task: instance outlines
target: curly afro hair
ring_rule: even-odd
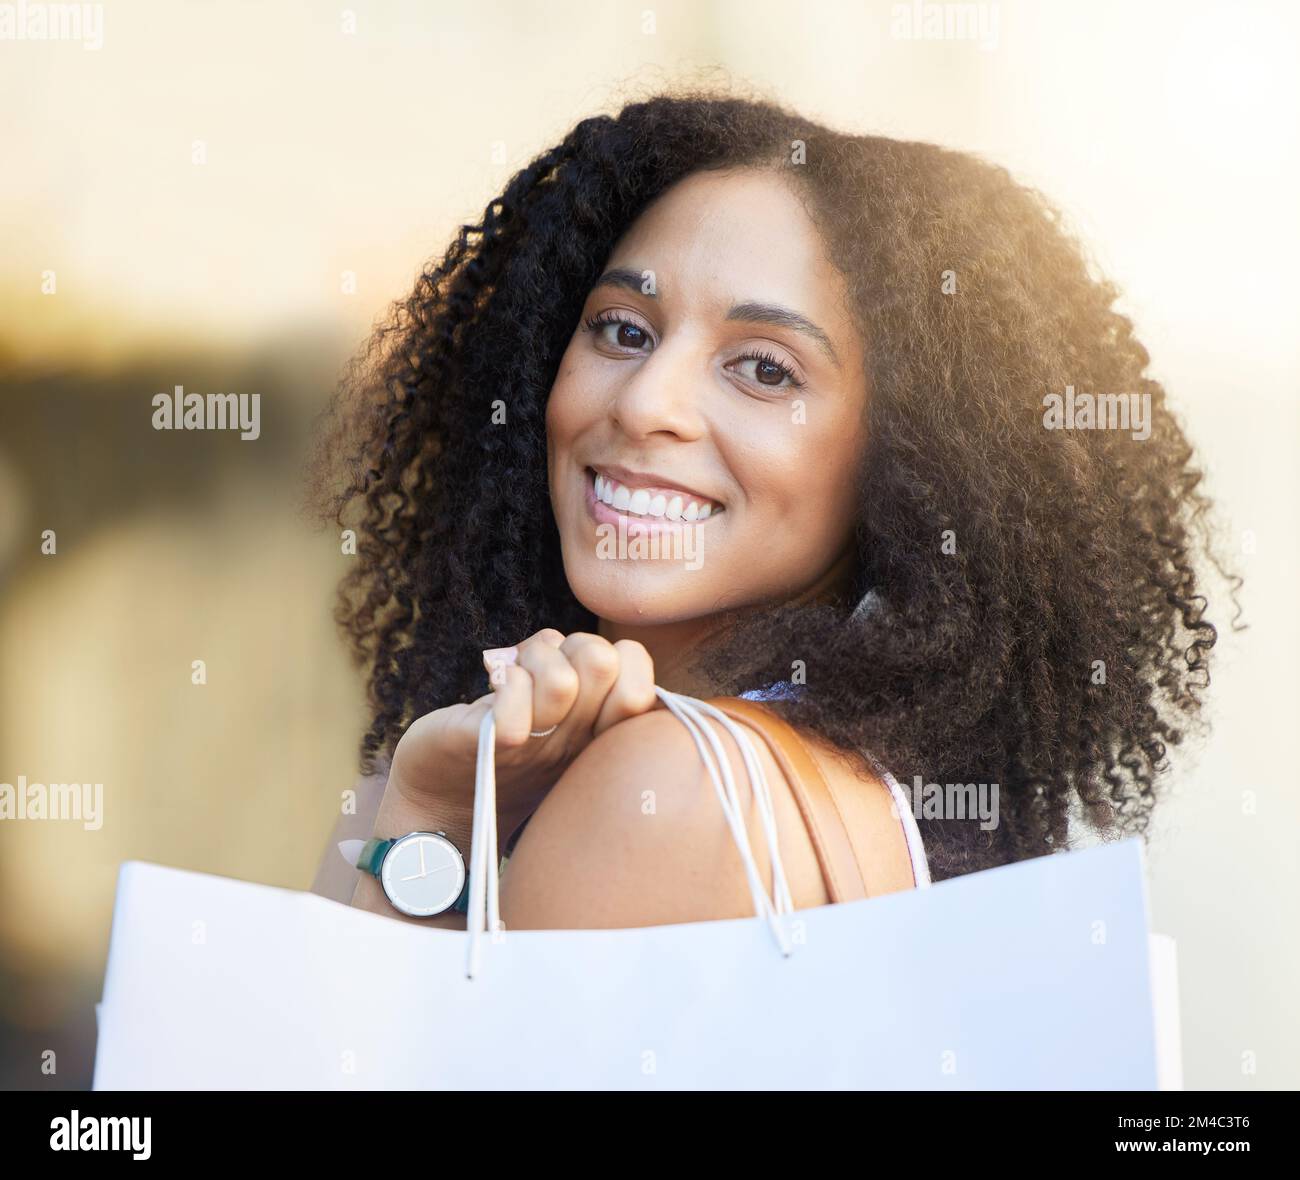
[[[807,671],[803,695],[772,707],[851,754],[873,755],[905,781],[999,783],[1001,821],[995,829],[935,818],[920,821],[936,880],[1065,848],[1072,815],[1105,837],[1145,832],[1168,751],[1197,718],[1215,634],[1198,581],[1199,557],[1214,559],[1193,455],[1109,282],[1097,278],[1050,204],[986,161],[928,144],[835,132],[772,103],[705,93],[676,93],[630,103],[618,115],[589,118],[519,172],[392,309],[348,370],[322,431],[317,490],[325,515],[357,530],[358,562],[341,587],[338,617],[368,675],[373,719],[360,747],[365,770],[385,758],[414,717],[488,691],[479,653],[547,627],[593,631],[598,623],[568,589],[548,497],[545,418],[548,393],[588,292],[616,242],[648,203],[694,171],[743,167],[781,170],[803,195],[848,283],[869,359],[869,445],[861,465],[856,582],[851,602],[776,606],[740,619],[698,655],[697,669],[724,695]],[[1067,388],[1149,398],[1149,438],[1116,429],[1046,430],[1044,396]],[[497,402],[508,406],[508,428],[493,418]]]

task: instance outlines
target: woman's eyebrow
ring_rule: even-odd
[[[810,319],[791,309],[778,305],[750,301],[734,305],[725,316],[726,320],[760,323],[789,328],[802,333],[813,339],[836,367],[840,367],[840,362],[828,335]],[[612,286],[627,289],[651,298],[657,298],[657,293],[653,288],[647,292],[644,288],[652,272],[623,268],[611,268],[600,276],[593,285],[593,289],[603,286]]]
[[[800,313],[779,305],[751,302],[745,302],[732,306],[725,319],[768,324],[789,328],[802,333],[813,339],[836,367],[841,365],[828,335],[815,323]]]
[[[600,276],[593,285],[593,290],[602,286],[613,286],[627,289],[654,298],[655,294],[652,283],[649,291],[643,290],[651,277],[652,271],[639,271],[628,268],[611,268]]]

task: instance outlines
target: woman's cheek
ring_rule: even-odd
[[[547,411],[548,428],[558,442],[571,442],[591,418],[601,398],[597,375],[579,361],[566,359],[561,365],[551,391]]]
[[[789,423],[782,433],[784,446],[772,446],[764,469],[780,478],[767,477],[763,485],[763,494],[777,509],[778,519],[771,521],[769,526],[786,530],[800,559],[815,565],[841,548],[846,532],[846,516],[851,518],[855,481],[856,451],[845,443],[852,431],[817,430],[809,424]]]

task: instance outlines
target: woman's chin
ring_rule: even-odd
[[[679,564],[674,569],[668,563],[598,562],[588,558],[576,569],[565,566],[571,591],[581,604],[599,618],[608,622],[628,625],[651,626],[678,622],[709,613],[716,595],[710,597],[698,571],[690,571]]]

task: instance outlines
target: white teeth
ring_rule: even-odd
[[[618,511],[640,516],[665,517],[669,520],[691,522],[708,519],[716,509],[712,503],[689,500],[680,495],[653,494],[645,489],[632,490],[597,472],[593,481],[595,498]]]

